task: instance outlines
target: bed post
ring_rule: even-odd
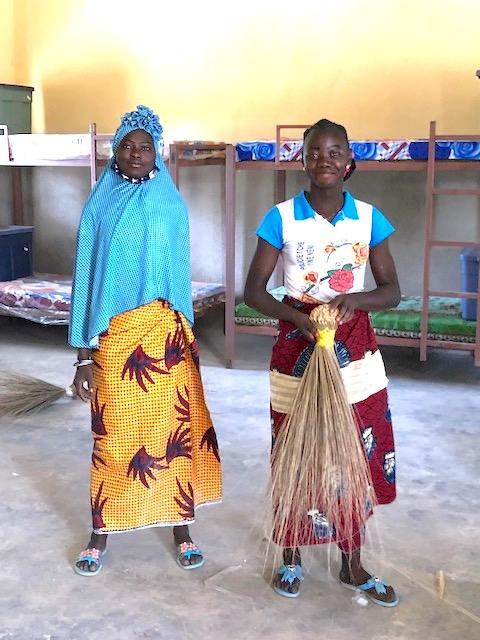
[[[226,204],[225,221],[225,277],[226,287],[225,310],[225,359],[227,368],[232,368],[233,366],[235,347],[235,147],[231,144],[227,144],[225,150],[226,157],[225,164],[225,200]]]
[[[23,202],[21,167],[12,167],[12,185],[13,207],[13,225],[25,225]]]
[[[475,341],[474,350],[474,366],[480,366],[480,272],[479,270],[478,290],[478,294],[476,298],[477,304],[476,327]]]
[[[177,189],[179,188],[179,169],[177,159],[177,147],[175,142],[169,145],[169,169],[170,175]]]
[[[275,204],[285,201],[286,197],[286,170],[277,169],[275,172],[275,177],[274,200]],[[271,283],[276,287],[283,285],[284,281],[283,276],[283,264],[281,258],[279,258],[272,275]]]
[[[275,172],[275,177],[274,198],[275,204],[282,202],[286,199],[286,170],[277,169]]]
[[[96,136],[96,123],[90,123],[89,127],[90,139],[90,180],[92,190],[97,180],[97,159]]]
[[[435,177],[435,144],[436,122],[430,121],[427,168],[425,211],[424,264],[423,274],[422,297],[421,326],[420,324],[420,361],[426,361],[427,357],[427,345],[428,323],[429,307],[430,283],[431,241],[433,226],[434,195]]]
[[[274,189],[274,203],[277,204],[286,200],[286,171],[280,168],[281,164],[280,158],[281,142],[281,132],[285,125],[277,125],[276,128],[275,153],[275,166]],[[275,288],[276,287],[283,285],[283,265],[281,259],[279,259],[272,275],[271,282]]]

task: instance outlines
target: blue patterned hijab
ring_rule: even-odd
[[[136,111],[125,114],[113,140],[113,150],[115,154],[124,136],[137,129],[142,129],[152,136],[156,151],[155,174],[150,179],[133,184],[114,171],[115,157],[109,162],[87,200],[80,220],[73,283],[69,342],[73,347],[84,348],[96,346],[98,335],[108,329],[111,318],[123,312],[134,309],[160,298],[167,300],[175,310],[181,311],[193,325],[188,212],[162,160],[161,145],[162,128],[158,118],[150,108],[139,105]]]

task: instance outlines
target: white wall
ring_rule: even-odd
[[[76,230],[84,201],[89,191],[89,170],[82,168],[36,168],[24,172],[26,208],[35,227],[34,252],[35,269],[44,272],[71,273]],[[347,185],[355,196],[373,203],[391,219],[397,230],[391,241],[391,248],[397,265],[403,294],[420,294],[423,264],[423,229],[425,172],[357,172]],[[224,173],[221,167],[181,168],[180,189],[189,207],[191,219],[192,265],[194,279],[221,283],[224,278],[224,234],[223,215]],[[255,248],[255,229],[262,215],[272,206],[274,197],[274,173],[269,171],[237,171],[236,291],[241,294],[248,266]],[[464,240],[480,238],[480,201],[470,197],[441,197],[437,210],[437,231],[440,238]],[[458,250],[441,250],[434,252],[432,284],[437,288],[456,290],[459,286]],[[11,200],[8,170],[0,170],[0,224],[9,222]],[[449,173],[442,174],[439,184],[446,186],[480,186],[478,172]],[[306,186],[303,172],[287,172],[287,198]]]
[[[57,168],[44,167],[33,169],[32,186],[34,235],[34,259],[35,271],[68,274],[72,272],[72,263],[75,251],[76,233],[82,209],[90,189],[90,176],[88,168]]]

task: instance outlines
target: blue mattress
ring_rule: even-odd
[[[411,160],[426,161],[428,154],[428,140],[353,140],[349,142],[356,161],[368,160],[391,161]],[[436,160],[449,160],[476,161],[480,160],[480,142],[464,141],[438,141],[435,145]],[[236,143],[236,150],[237,161],[275,161],[276,141],[255,140]],[[281,142],[280,153],[280,161],[300,161],[302,156],[303,142],[299,140],[287,140]]]

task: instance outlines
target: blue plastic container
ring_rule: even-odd
[[[465,292],[478,292],[478,282],[480,258],[480,249],[470,248],[465,248],[460,252],[461,270],[461,290]],[[461,311],[463,320],[476,320],[477,310],[477,304],[476,300],[470,299],[461,299]]]
[[[13,280],[19,278],[27,277],[32,275],[32,237],[33,227],[29,226],[11,226],[4,228],[0,228],[0,282]]]

